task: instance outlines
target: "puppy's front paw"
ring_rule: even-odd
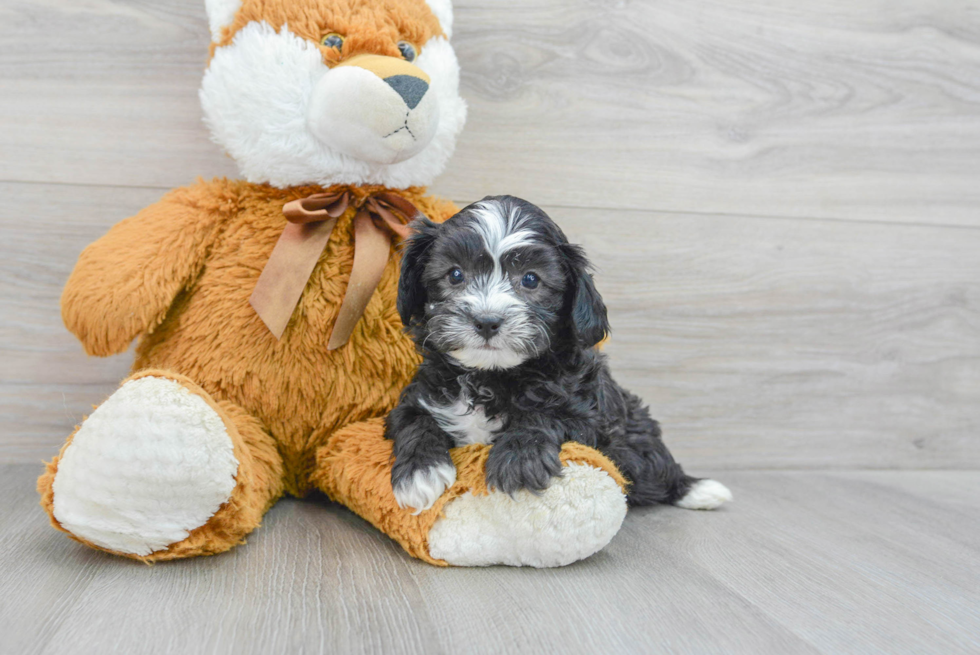
[[[499,440],[492,447],[488,456],[485,469],[486,483],[489,489],[511,494],[522,489],[539,492],[547,488],[552,478],[561,475],[562,467],[559,457],[560,444],[536,442],[522,444],[517,440]]]
[[[456,468],[451,462],[436,464],[420,467],[404,466],[396,466],[392,471],[392,486],[395,498],[400,508],[414,508],[414,516],[431,507],[447,488],[453,485],[456,480]]]

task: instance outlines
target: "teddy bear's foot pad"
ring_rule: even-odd
[[[233,493],[238,464],[223,418],[201,397],[176,381],[161,377],[142,377],[127,382],[86,419],[61,457],[53,484],[53,515],[62,527],[74,535],[106,549],[143,557],[186,538],[192,530],[204,524]]]
[[[500,564],[515,566],[550,567],[563,566],[587,557],[605,547],[620,528],[627,509],[626,499],[619,485],[603,470],[586,464],[569,463],[545,491],[536,495],[527,491],[518,492],[513,497],[495,492],[485,495],[464,494],[444,506],[444,515],[433,525],[428,538],[430,555],[457,566],[484,566]]]

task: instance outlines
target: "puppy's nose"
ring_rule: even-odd
[[[474,326],[479,334],[485,339],[489,340],[496,335],[503,321],[502,318],[494,316],[478,316],[474,318]]]
[[[410,109],[414,109],[419,103],[429,88],[429,84],[423,79],[409,75],[395,75],[390,77],[385,78],[384,81],[400,95]]]

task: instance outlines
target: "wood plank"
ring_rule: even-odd
[[[664,427],[667,443],[689,468],[838,468],[976,468],[980,463],[980,406],[976,402],[980,389],[980,234],[974,229],[888,225],[829,221],[617,212],[614,217],[592,210],[561,210],[551,212],[575,240],[582,242],[598,266],[597,283],[610,308],[613,336],[607,349],[620,382],[647,400]]]
[[[980,223],[980,8],[967,0],[899,1],[881,5],[835,0],[803,6],[778,0],[723,2],[594,3],[589,0],[459,0],[455,40],[464,73],[463,92],[470,105],[470,119],[456,156],[435,189],[447,196],[470,199],[504,191],[542,204],[973,225]],[[196,97],[208,39],[202,1],[68,3],[58,0],[37,3],[18,0],[0,7],[0,151],[0,180],[171,187],[187,183],[196,176],[235,175],[235,166],[207,138]]]
[[[0,97],[0,123],[4,128],[0,179],[138,186],[172,187],[192,182],[197,176],[236,175],[236,166],[207,138],[196,93],[206,62],[209,37],[203,2],[191,0],[149,5],[103,0],[82,4],[51,0],[41,3],[12,1],[0,6],[0,77],[5,92]]]
[[[980,406],[980,246],[980,229],[622,211],[548,208],[574,241],[583,242],[598,268],[597,283],[608,304],[614,331],[608,350],[619,381],[645,398],[663,423],[669,446],[689,469],[781,467],[808,468],[977,468],[980,464]],[[156,199],[159,190],[23,184],[1,184],[0,226],[6,237],[0,245],[0,355],[5,363],[0,379],[4,395],[0,405],[0,461],[21,462],[51,458],[78,419],[116,387],[132,360],[128,354],[104,360],[89,358],[61,325],[58,304],[61,288],[80,250],[115,222]],[[22,220],[41,205],[43,216]]]
[[[978,225],[980,122],[980,10],[975,4],[956,0],[923,5],[913,0],[890,3],[886,12],[878,4],[837,1],[807,4],[772,0],[748,2],[639,2],[611,3],[512,0],[463,6],[457,39],[472,112],[456,160],[440,184],[462,196],[474,185],[482,192],[510,193],[550,204],[725,213],[968,224]]]
[[[4,590],[0,597],[0,653],[38,653],[69,615],[84,590],[104,576],[111,575],[113,563],[103,555],[85,548],[75,548],[52,528],[38,504],[35,481],[42,471],[39,465],[0,466],[0,491],[5,501],[0,509],[0,587]]]
[[[394,543],[345,510],[321,500],[282,500],[247,544],[224,555],[148,567],[90,551],[52,530],[35,504],[32,466],[0,467],[0,489],[9,500],[0,512],[0,650],[19,653],[182,652],[237,653],[299,652],[474,653],[524,652],[813,653],[971,653],[980,648],[980,532],[974,504],[961,502],[980,493],[980,475],[975,472],[720,472],[737,496],[735,503],[713,514],[663,507],[632,511],[614,541],[599,555],[563,569],[438,569],[410,559]]]
[[[908,652],[935,653],[971,653],[979,648],[980,602],[976,577],[980,571],[975,510],[947,505],[942,492],[966,486],[978,492],[976,472],[862,472],[817,474],[794,472],[726,472],[717,474],[735,490],[736,502],[727,511],[711,515],[708,538],[678,512],[663,512],[670,521],[643,532],[629,532],[631,543],[622,545],[648,553],[650,534],[656,534],[657,561],[670,568],[680,551],[682,561],[693,560],[703,564],[712,576],[823,653]],[[916,487],[924,477],[931,485],[930,493],[909,492],[907,482]]]

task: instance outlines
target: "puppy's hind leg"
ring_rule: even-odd
[[[601,451],[616,464],[620,471],[630,482],[626,500],[632,507],[657,503],[671,504],[687,509],[714,509],[724,503],[732,500],[732,494],[725,486],[714,480],[697,478],[687,475],[674,459],[662,440],[660,426],[650,416],[648,410],[637,397],[626,392],[627,418],[623,426],[610,435],[610,443]]]

